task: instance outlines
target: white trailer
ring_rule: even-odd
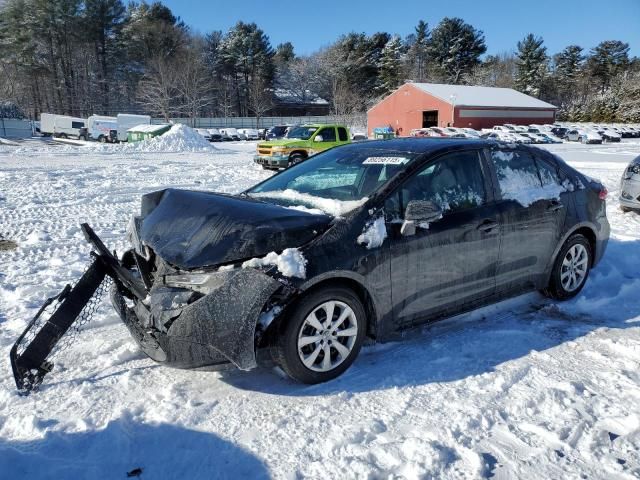
[[[127,131],[131,128],[141,125],[146,124],[151,124],[151,117],[147,115],[117,114],[117,137],[120,142],[127,141]]]
[[[98,141],[102,143],[116,141],[116,135],[111,132],[117,132],[118,128],[118,120],[116,117],[93,115],[87,119],[87,130],[90,139]]]

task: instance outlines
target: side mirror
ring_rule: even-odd
[[[401,228],[401,234],[405,236],[415,235],[416,227],[422,226],[419,224],[427,224],[441,218],[443,213],[439,205],[431,201],[417,200],[411,200],[407,205],[404,216],[405,219]]]
[[[324,140],[322,136],[323,135],[316,135],[314,138],[314,142],[323,142]]]

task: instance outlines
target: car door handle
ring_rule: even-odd
[[[552,212],[556,212],[564,208],[564,206],[561,202],[553,200],[547,208],[547,211]]]
[[[499,223],[495,221],[486,219],[488,220],[485,220],[477,226],[477,230],[487,233],[496,228],[499,226]]]

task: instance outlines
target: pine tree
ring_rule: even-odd
[[[575,45],[571,45],[555,56],[555,70],[554,75],[556,79],[558,86],[563,93],[571,91],[574,88],[583,69],[585,57],[582,53],[583,49],[579,46]]]
[[[386,94],[396,89],[402,81],[402,42],[399,36],[395,34],[387,43],[382,51],[379,67],[380,67],[379,80],[380,78],[380,93]]]
[[[421,19],[415,29],[415,33],[409,36],[407,43],[410,45],[409,50],[407,55],[408,59],[408,73],[411,79],[418,82],[424,82],[427,77],[428,51],[431,33],[428,28],[428,24]]]
[[[445,17],[432,32],[429,53],[439,70],[444,80],[450,83],[458,84],[463,80],[464,76],[470,74],[476,66],[480,64],[480,56],[487,51],[483,32],[476,29],[459,18],[451,18]]]
[[[516,88],[524,93],[538,97],[540,94],[542,84],[547,71],[547,65],[548,59],[546,53],[546,47],[543,46],[543,39],[532,34],[528,34],[523,40],[518,42],[517,47],[517,69],[515,83]]]
[[[629,67],[629,59],[628,55],[629,49],[629,44],[619,41],[604,41],[592,50],[588,63],[591,71],[591,75],[597,78],[600,84],[600,90],[603,94],[611,85],[611,82],[614,77]]]

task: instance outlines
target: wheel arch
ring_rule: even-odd
[[[301,295],[305,295],[313,291],[329,286],[343,286],[353,291],[359,298],[364,308],[367,319],[367,327],[366,336],[376,340],[378,334],[379,314],[381,310],[374,296],[366,285],[366,283],[362,277],[352,272],[346,271],[341,272],[332,272],[328,275],[321,275],[304,284],[300,289]]]
[[[556,246],[547,267],[545,284],[548,283],[554,265],[558,255],[562,247],[571,236],[577,234],[581,234],[586,237],[589,242],[591,251],[591,260],[592,264],[596,257],[597,237],[595,226],[587,222],[582,222],[575,225],[565,233]]]
[[[295,155],[300,155],[305,159],[309,157],[308,153],[306,150],[302,149],[296,149],[292,151],[291,151],[289,155],[289,159],[290,158]]]

